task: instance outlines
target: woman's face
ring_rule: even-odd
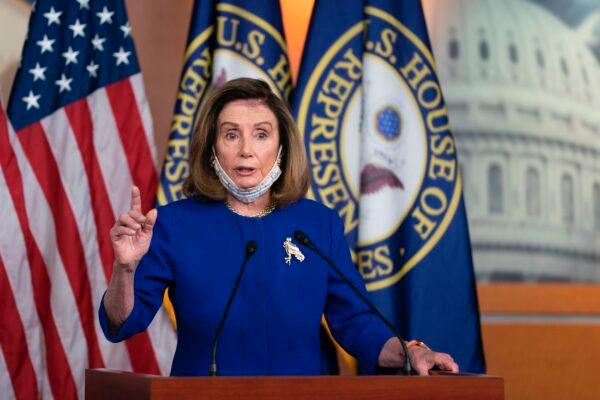
[[[225,105],[218,118],[217,125],[217,133],[215,149],[219,162],[230,178],[241,188],[250,188],[259,184],[272,168],[276,160],[280,141],[277,120],[275,115],[268,107],[258,100],[236,100]]]

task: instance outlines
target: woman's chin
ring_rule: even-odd
[[[254,187],[258,185],[257,179],[251,178],[242,178],[235,181],[236,185],[241,189],[249,189]]]

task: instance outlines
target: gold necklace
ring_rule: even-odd
[[[240,214],[227,200],[224,200],[225,204],[229,210],[238,215],[250,218],[258,218],[263,217],[269,214],[276,208],[276,203],[272,202],[260,212],[258,214],[250,216]]]

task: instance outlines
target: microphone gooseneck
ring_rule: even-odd
[[[384,322],[384,323],[400,341],[402,347],[405,355],[403,369],[404,375],[411,375],[412,367],[407,346],[400,334],[393,324],[386,319],[381,313],[358,289],[349,279],[346,275],[341,272],[328,257],[317,248],[306,234],[299,230],[295,230],[294,235],[295,239],[302,245],[312,250],[316,253],[336,272],[338,276],[344,280],[361,299],[377,317]]]
[[[212,356],[209,371],[209,376],[217,376],[217,363],[216,358],[218,342],[218,339],[222,330],[231,305],[237,291],[239,285],[246,266],[250,258],[256,251],[258,246],[256,241],[250,239],[245,246],[245,256],[236,280],[229,297],[224,311],[214,336],[212,351]]]

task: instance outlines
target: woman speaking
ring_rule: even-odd
[[[142,214],[140,191],[133,187],[129,212],[122,214],[110,232],[116,259],[111,279],[100,308],[100,323],[108,340],[118,342],[145,330],[162,304],[164,290],[168,287],[178,323],[178,341],[170,375],[184,376],[209,374],[216,332],[220,332],[216,354],[219,375],[316,375],[325,373],[319,332],[323,313],[336,342],[356,358],[364,371],[372,374],[377,367],[397,368],[403,365],[405,355],[399,340],[350,287],[316,252],[300,244],[294,233],[301,230],[366,296],[363,280],[353,266],[342,223],[336,212],[314,201],[303,199],[309,184],[309,169],[300,135],[287,107],[263,81],[243,78],[228,82],[213,92],[202,108],[190,151],[190,174],[184,183],[185,199]],[[432,351],[419,341],[412,341],[409,352],[413,367],[419,374],[425,375],[434,367],[455,372],[459,369],[449,355]],[[237,282],[235,296],[229,296]]]

